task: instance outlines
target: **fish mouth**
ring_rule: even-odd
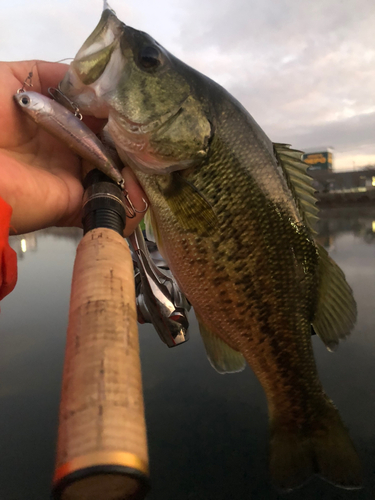
[[[84,43],[75,56],[75,61],[87,61],[92,56],[97,56],[97,54],[106,49],[110,49],[121,36],[125,28],[125,24],[119,20],[113,10],[107,7],[103,12],[100,21],[94,30]]]
[[[108,105],[103,97],[118,83],[124,63],[119,45],[119,41],[125,29],[125,24],[121,22],[107,5],[97,26],[79,50],[71,64],[69,69],[59,85],[59,91],[69,100],[78,107],[83,114],[93,115],[98,118],[108,118]],[[58,99],[66,108],[67,103]]]
[[[62,102],[66,99],[79,108],[79,111],[84,114],[93,115],[98,118],[108,119],[109,108],[106,96],[119,81],[121,74],[121,69],[124,63],[121,59],[121,53],[117,46],[111,53],[110,61],[103,66],[102,72],[99,76],[95,75],[94,81],[88,84],[82,76],[77,64],[72,63],[68,71],[59,85],[58,89],[64,95],[65,99],[59,100],[66,108],[67,102]]]

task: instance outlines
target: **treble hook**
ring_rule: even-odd
[[[62,92],[60,88],[60,83],[58,87],[59,88],[50,87],[48,88],[48,92],[51,96],[52,98],[58,102],[61,102],[60,97],[64,99],[68,104],[71,108],[74,113],[75,116],[80,120],[84,119],[83,118],[78,106],[72,101]],[[57,93],[59,97],[56,97],[55,92]]]
[[[124,191],[124,195],[126,200],[130,206],[130,209],[127,205],[126,208],[128,212],[129,213],[128,218],[133,218],[135,217],[137,213],[145,213],[147,210],[149,206],[147,201],[142,197],[142,201],[144,202],[145,208],[142,210],[137,210],[131,200],[127,191],[125,189]]]

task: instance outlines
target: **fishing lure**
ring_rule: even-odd
[[[22,110],[26,113],[39,125],[52,135],[59,139],[80,156],[87,160],[113,180],[123,189],[126,185],[118,167],[107,154],[101,142],[91,130],[81,120],[59,103],[41,94],[31,91],[22,91],[14,96],[15,100]]]

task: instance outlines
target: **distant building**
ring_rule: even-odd
[[[375,204],[375,165],[370,165],[359,170],[347,171],[337,171],[333,170],[333,149],[329,147],[318,147],[304,150],[303,159],[308,166],[307,170],[309,175],[313,178],[312,185],[316,191],[315,195],[321,206],[340,206],[348,204],[366,203]]]
[[[303,156],[303,160],[309,165],[308,171],[320,170],[331,171],[333,166],[333,154],[332,149],[328,148],[318,148],[320,149],[305,152]]]
[[[368,203],[375,204],[375,168],[371,167],[360,170],[336,172],[327,170],[317,169],[308,172],[313,179],[313,186],[316,190],[316,195],[318,199],[322,204],[335,205],[343,205],[351,203]]]

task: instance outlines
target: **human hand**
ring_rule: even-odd
[[[0,64],[0,195],[13,209],[11,221],[12,233],[24,233],[52,226],[74,226],[81,227],[81,212],[83,189],[81,181],[81,160],[72,151],[33,122],[15,103],[13,96],[22,85],[29,72],[33,71],[32,90],[48,96],[48,87],[57,87],[67,70],[67,65],[42,61],[23,61]],[[122,171],[130,198],[136,207],[144,207],[142,198],[147,198],[130,169],[126,167]],[[135,218],[126,220],[125,236],[131,234],[144,215],[138,213]],[[97,133],[101,128],[104,121],[89,117],[84,122]]]

